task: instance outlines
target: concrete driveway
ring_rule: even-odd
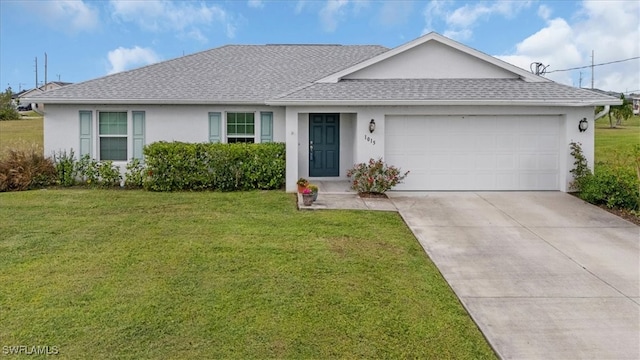
[[[392,192],[388,195],[427,253],[435,263],[500,357],[510,359],[640,359],[640,228],[635,225],[565,193],[555,192],[442,192],[420,193]]]

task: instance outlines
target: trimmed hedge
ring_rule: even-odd
[[[157,142],[149,145],[144,148],[146,172],[144,188],[153,191],[206,190],[234,191],[239,190],[264,189],[278,189],[284,186],[285,180],[285,145],[280,143],[244,144],[226,144],[167,142]]]

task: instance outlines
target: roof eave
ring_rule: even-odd
[[[113,105],[191,105],[246,105],[265,104],[265,100],[214,100],[192,99],[133,99],[129,98],[125,99],[89,99],[49,98],[26,98],[22,100],[32,103],[53,104],[90,104]]]
[[[620,105],[621,101],[599,100],[582,100],[578,101],[572,100],[269,100],[264,103],[271,106],[421,106],[419,105],[428,106],[542,106],[565,107],[584,107],[610,105]]]

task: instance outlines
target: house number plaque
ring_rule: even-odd
[[[373,145],[375,145],[375,139],[374,139],[368,135],[366,133],[364,136],[366,141],[372,144]]]

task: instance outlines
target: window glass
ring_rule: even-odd
[[[127,112],[99,112],[99,124],[98,124],[100,139],[100,160],[127,161]]]
[[[255,124],[254,113],[227,113],[227,143],[234,143],[241,142],[248,143],[253,143],[255,140]]]

